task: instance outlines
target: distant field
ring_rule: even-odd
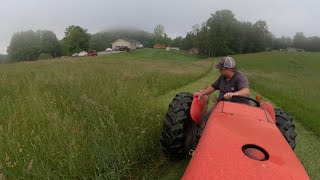
[[[142,168],[144,163],[159,153],[159,139],[163,116],[167,107],[158,103],[157,97],[188,83],[196,80],[205,75],[212,63],[210,60],[204,60],[178,52],[166,52],[162,50],[145,49],[138,51],[91,58],[69,58],[58,60],[39,61],[4,65],[0,65],[0,158],[0,176],[9,179],[107,179],[124,177],[129,178],[134,176]]]

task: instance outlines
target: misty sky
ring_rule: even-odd
[[[222,9],[230,9],[238,20],[254,22],[258,20],[266,20],[270,31],[274,33],[277,37],[284,36],[293,37],[296,32],[303,32],[307,36],[320,36],[320,23],[317,22],[320,18],[320,0],[267,0],[263,1],[255,0],[85,0],[1,0],[1,5],[0,16],[2,20],[0,28],[0,53],[5,53],[14,32],[29,30],[51,30],[56,34],[59,39],[63,38],[65,29],[70,25],[79,25],[87,29],[91,33],[95,33],[102,30],[120,27],[128,27],[137,28],[153,32],[154,27],[158,24],[164,24],[166,33],[173,38],[178,35],[185,36],[186,32],[190,31],[193,25],[205,22],[210,16],[210,14]]]

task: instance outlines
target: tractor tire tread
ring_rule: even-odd
[[[276,125],[288,143],[293,150],[296,146],[296,142],[295,142],[297,135],[296,131],[295,130],[295,126],[293,121],[293,117],[288,113],[284,111],[281,109],[275,109],[276,121]]]

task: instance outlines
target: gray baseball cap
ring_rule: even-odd
[[[219,63],[214,66],[218,69],[227,68],[234,68],[236,67],[234,59],[232,57],[226,56],[227,57],[222,57]]]

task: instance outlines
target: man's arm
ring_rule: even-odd
[[[224,96],[225,99],[231,99],[232,97],[232,96],[236,95],[240,96],[244,96],[249,97],[250,92],[249,88],[243,88],[239,90],[240,91],[226,93]]]
[[[215,89],[211,86],[206,87],[204,90],[200,90],[194,93],[194,96],[198,96],[199,100],[201,97],[201,96],[205,95],[210,94],[216,90],[217,89]]]

